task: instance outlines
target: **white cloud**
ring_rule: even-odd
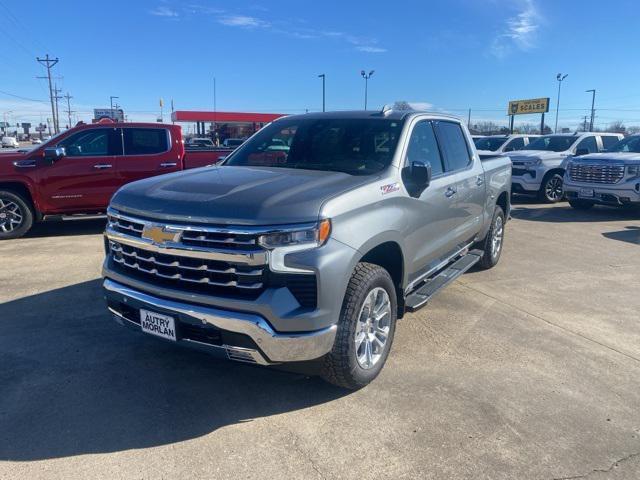
[[[254,28],[265,28],[270,26],[270,23],[260,19],[256,17],[244,15],[225,15],[218,18],[218,22],[224,25],[233,27]]]
[[[373,53],[382,53],[387,52],[387,49],[379,47],[368,45],[359,45],[361,46],[356,46],[355,49],[362,52]]]
[[[151,15],[163,17],[175,18],[179,16],[178,12],[166,6],[159,6],[149,12]]]
[[[525,51],[535,48],[539,29],[542,18],[533,0],[520,0],[518,3],[520,7],[519,13],[507,19],[505,29],[494,39],[490,48],[491,53],[498,58],[502,58],[510,54],[515,48]]]

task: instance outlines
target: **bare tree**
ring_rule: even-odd
[[[622,121],[613,121],[605,130],[606,132],[619,133],[626,133],[626,128],[623,123]]]

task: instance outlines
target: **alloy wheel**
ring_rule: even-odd
[[[0,198],[0,232],[8,233],[14,231],[22,225],[24,217],[21,207],[16,203],[6,198]]]
[[[546,182],[545,187],[545,193],[546,197],[549,201],[556,202],[561,200],[564,194],[563,189],[563,181],[561,177],[557,175],[554,175]]]
[[[504,224],[502,216],[498,215],[495,220],[491,242],[491,254],[493,259],[496,259],[499,255],[502,247],[504,232]]]
[[[391,321],[391,304],[389,295],[384,288],[378,287],[370,291],[364,301],[358,317],[355,334],[355,345],[356,357],[359,365],[364,369],[371,369],[379,362],[382,356],[389,337]]]

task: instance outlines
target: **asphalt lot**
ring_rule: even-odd
[[[28,238],[0,243],[0,478],[106,478],[244,478],[365,479],[369,478],[474,479],[636,479],[640,477],[640,213],[603,208],[577,213],[567,205],[545,206],[526,202],[515,205],[501,262],[492,272],[469,272],[423,309],[400,322],[389,362],[376,382],[357,392],[343,392],[315,378],[220,361],[127,331],[111,320],[102,304],[99,276],[102,257],[102,220],[39,225]]]

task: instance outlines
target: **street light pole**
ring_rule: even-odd
[[[592,100],[591,111],[590,124],[589,131],[591,132],[593,131],[595,115],[595,109],[594,111],[596,90],[594,89],[589,89],[591,90],[586,90],[586,93],[592,93]]]
[[[558,82],[558,87],[557,104],[556,113],[555,126],[554,133],[557,133],[558,123],[558,119],[560,100],[561,87],[562,81],[564,81],[568,75],[569,74],[564,74],[558,73],[556,78]]]
[[[119,99],[119,97],[117,96],[110,96],[110,116],[112,120],[116,120],[114,119],[113,104],[113,100],[115,99]]]
[[[368,90],[368,81],[370,77],[374,74],[374,70],[371,70],[368,74],[364,71],[366,70],[361,70],[361,76],[364,78],[365,82],[365,87],[364,106],[364,110],[367,110]]]
[[[326,75],[324,74],[319,74],[318,77],[321,78],[322,78],[322,111],[325,112],[325,85]]]

